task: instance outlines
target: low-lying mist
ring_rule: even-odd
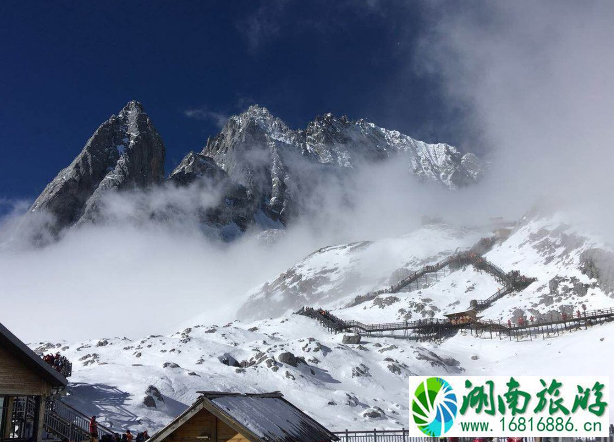
[[[138,337],[148,334],[176,331],[178,324],[196,316],[202,321],[221,323],[231,321],[249,289],[275,276],[308,254],[327,245],[402,235],[420,225],[422,215],[441,216],[450,221],[474,225],[501,211],[475,202],[476,188],[453,192],[439,184],[420,182],[410,174],[408,162],[396,160],[374,165],[364,165],[344,178],[336,177],[319,181],[305,203],[305,215],[293,220],[287,229],[267,232],[254,228],[228,244],[215,237],[213,228],[203,226],[199,216],[201,211],[216,205],[221,195],[214,189],[199,186],[177,187],[170,185],[148,190],[111,193],[105,198],[99,223],[74,226],[44,247],[34,246],[30,243],[50,220],[47,214],[21,214],[28,204],[22,203],[0,224],[0,294],[3,306],[1,321],[27,340],[79,339],[118,336]]]

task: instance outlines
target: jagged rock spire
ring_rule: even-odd
[[[60,172],[35,201],[31,209],[32,212],[47,211],[55,217],[57,231],[65,227],[76,223],[83,219],[93,219],[98,211],[100,199],[106,192],[131,187],[141,187],[162,181],[164,177],[164,166],[165,148],[162,140],[140,103],[136,101],[130,101],[117,115],[113,115],[98,128],[72,163]]]

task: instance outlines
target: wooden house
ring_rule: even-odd
[[[447,317],[451,324],[456,325],[460,325],[469,324],[477,321],[478,317],[477,316],[477,312],[474,310],[468,310],[466,311],[453,313],[444,315]]]
[[[0,323],[0,441],[42,441],[46,399],[51,395],[65,388],[67,384],[66,378],[59,373],[37,355],[5,327]]]
[[[248,394],[217,392],[198,392],[202,395],[193,405],[164,428],[150,438],[148,442],[228,442],[322,442],[339,441],[338,437],[283,398],[282,394],[278,392],[258,394]]]

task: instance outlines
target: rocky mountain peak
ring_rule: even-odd
[[[341,124],[346,125],[351,122],[348,117],[345,115],[338,117],[331,113],[325,113],[327,114],[317,115],[312,122],[309,123],[308,126],[315,126],[325,124],[332,124],[336,122],[343,123]]]
[[[258,133],[258,138],[262,139],[266,138],[275,139],[286,137],[294,132],[280,119],[271,114],[267,108],[256,104],[251,106],[244,112],[238,115],[231,117],[222,132],[227,128],[231,131],[239,131],[254,136]]]
[[[478,182],[483,172],[483,166],[479,158],[472,154],[464,154],[448,144],[429,144],[392,130],[381,128],[366,120],[351,120],[346,116],[337,117],[331,113],[319,115],[303,129],[293,130],[263,106],[253,104],[243,113],[230,117],[219,134],[209,139],[201,152],[188,154],[170,175],[169,180],[179,187],[197,182],[197,188],[206,193],[213,184],[221,195],[220,205],[205,213],[202,222],[215,228],[244,231],[251,224],[280,227],[294,217],[305,213],[317,206],[318,186],[331,177],[345,177],[360,165],[396,158],[407,164],[408,171],[425,180],[439,182],[452,189]],[[46,211],[56,218],[56,231],[73,224],[104,219],[104,196],[111,192],[134,188],[143,188],[164,182],[164,143],[139,101],[129,101],[120,112],[101,124],[72,163],[58,174],[37,199],[31,208],[31,212]]]
[[[107,192],[132,187],[143,187],[163,180],[165,150],[163,141],[140,103],[136,101],[130,101],[120,112],[101,124],[72,163],[57,175],[36,200],[30,212],[47,211],[55,217],[55,231],[84,220],[95,220],[98,212],[101,197]]]
[[[120,114],[124,113],[139,112],[144,112],[143,104],[135,100],[130,100],[124,107],[120,112]]]
[[[258,104],[254,104],[249,106],[247,110],[240,115],[249,116],[249,115],[260,116],[273,117],[269,110],[265,107]]]

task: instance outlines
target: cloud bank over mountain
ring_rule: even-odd
[[[614,94],[614,56],[607,45],[613,38],[613,7],[605,2],[585,6],[545,2],[500,4],[461,9],[452,4],[426,10],[423,18],[432,24],[422,37],[419,57],[408,61],[413,68],[438,77],[451,99],[469,110],[467,136],[478,134],[490,151],[482,177],[462,186],[452,178],[459,175],[463,185],[478,168],[466,154],[444,144],[428,145],[366,122],[323,115],[302,131],[290,129],[280,120],[254,107],[249,115],[238,116],[200,152],[187,155],[168,180],[164,181],[159,166],[161,159],[155,131],[148,128],[152,156],[131,156],[130,148],[143,140],[131,127],[130,118],[118,118],[110,138],[113,149],[96,174],[95,184],[85,193],[70,193],[78,204],[65,225],[79,224],[76,228],[44,230],[58,220],[44,211],[23,218],[24,203],[3,218],[0,228],[0,296],[7,301],[11,315],[1,320],[29,338],[71,336],[82,338],[100,335],[100,329],[110,329],[109,335],[158,333],[193,315],[209,315],[217,321],[231,319],[248,290],[273,277],[319,247],[401,235],[419,226],[422,214],[466,225],[482,224],[489,216],[519,217],[533,206],[562,207],[574,213],[577,222],[610,238],[614,215],[608,198],[612,183]],[[20,318],[38,313],[44,330],[20,330]],[[96,214],[94,223],[79,223],[85,213]],[[48,246],[31,249],[31,240]],[[293,161],[298,154],[314,161]],[[41,305],[37,313],[30,313],[33,304]],[[120,191],[95,192],[101,187]],[[297,211],[304,215],[288,222]],[[355,152],[367,153],[356,160]],[[147,164],[159,167],[142,169]]]
[[[614,53],[609,46],[614,39],[614,4],[607,2],[580,3],[544,1],[537,2],[520,2],[478,4],[468,7],[447,3],[435,3],[424,16],[431,22],[430,32],[422,37],[419,65],[429,73],[440,77],[452,100],[458,100],[470,110],[472,124],[466,131],[480,134],[482,141],[491,148],[491,172],[482,184],[500,204],[518,208],[534,203],[562,205],[612,239],[611,227],[614,213],[607,201],[614,184],[611,168],[614,161],[614,127],[611,123],[614,117]]]

